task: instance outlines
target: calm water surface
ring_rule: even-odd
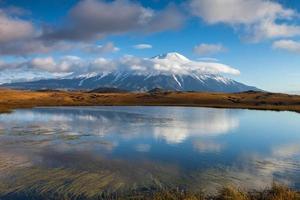
[[[105,190],[114,191],[134,188],[183,187],[193,190],[201,189],[211,193],[223,185],[236,185],[248,189],[260,189],[268,186],[275,181],[283,183],[300,190],[300,114],[289,112],[258,111],[200,108],[163,107],[59,107],[57,108],[41,108],[18,110],[10,114],[0,114],[0,193],[22,192],[27,190],[40,192],[63,191],[86,194],[92,196],[98,191]]]

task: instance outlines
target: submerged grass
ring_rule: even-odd
[[[53,160],[57,162],[62,161],[68,165],[57,168],[52,165],[48,166],[40,165],[35,166],[25,158],[22,157],[18,158],[14,153],[10,156],[5,154],[0,159],[0,200],[82,200],[80,199],[94,200],[98,199],[103,200],[181,200],[300,200],[300,196],[298,192],[283,186],[275,184],[270,188],[260,191],[257,190],[247,191],[242,190],[236,187],[222,187],[229,182],[222,182],[220,188],[214,196],[209,196],[201,190],[204,186],[198,182],[209,183],[204,177],[198,176],[188,176],[185,181],[176,180],[178,176],[178,170],[167,165],[159,166],[155,164],[148,163],[142,164],[141,161],[129,164],[120,160],[107,160],[96,156],[97,159],[93,159],[84,154],[79,155],[84,158],[79,162],[77,156],[73,157],[71,153],[65,154],[61,154],[55,153],[56,156]],[[51,154],[47,154],[45,155],[48,159]],[[210,172],[203,172],[207,174]]]
[[[229,187],[224,187],[220,189],[215,193],[208,193],[195,183],[194,187],[179,183],[175,184],[175,180],[168,179],[167,183],[173,182],[174,184],[166,184],[161,182],[149,181],[143,184],[137,179],[127,177],[118,172],[102,169],[95,170],[82,170],[66,168],[54,168],[34,167],[30,165],[22,165],[18,167],[18,164],[11,163],[11,167],[2,168],[0,175],[0,200],[7,200],[79,200],[83,199],[92,200],[156,200],[300,200],[300,195],[298,192],[281,185],[275,184],[271,187],[264,190],[257,190],[245,191],[233,186]],[[144,181],[149,180],[149,177],[145,174]],[[154,173],[153,176],[160,180]],[[22,160],[25,164],[28,162]],[[113,162],[108,164],[112,166]],[[87,169],[90,167],[86,166]]]
[[[284,186],[274,184],[271,188],[260,191],[254,191],[246,192],[233,187],[226,187],[221,190],[215,195],[206,195],[200,192],[196,193],[185,191],[178,189],[171,190],[166,189],[154,190],[152,191],[148,189],[132,190],[120,192],[116,192],[104,191],[95,196],[89,196],[88,194],[76,192],[77,193],[72,193],[72,191],[58,191],[54,192],[48,191],[39,191],[35,190],[21,191],[0,196],[1,200],[24,200],[22,199],[31,200],[45,199],[48,200],[84,200],[82,199],[91,200],[300,200],[300,194]]]

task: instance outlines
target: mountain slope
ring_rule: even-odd
[[[39,80],[37,81],[6,84],[2,86],[7,87],[21,89],[29,89],[33,90],[46,89],[92,90],[99,88],[116,88],[121,90],[134,91],[147,91],[156,88],[161,88],[166,90],[187,91],[200,91],[223,92],[238,92],[250,90],[258,90],[257,88],[249,86],[213,73],[205,72],[198,73],[191,70],[191,61],[185,57],[177,53],[171,53],[163,55],[157,56],[150,59],[154,65],[156,64],[161,68],[148,71],[137,71],[131,70],[117,71],[113,72],[80,74],[58,79]],[[209,66],[212,63],[208,63]],[[164,68],[168,67],[167,70]]]
[[[203,76],[180,75],[153,75],[155,76],[121,73],[111,73],[107,74],[102,74],[91,77],[80,77],[57,79],[40,80],[38,81],[17,83],[5,84],[2,86],[11,88],[36,90],[41,89],[68,89],[72,90],[77,89],[90,90],[103,87],[116,88],[123,90],[134,91],[147,91],[156,88],[161,88],[166,90],[189,91],[203,91],[226,92],[238,92],[250,90],[258,90],[257,88],[249,86],[221,76],[212,75],[208,76],[207,75]]]

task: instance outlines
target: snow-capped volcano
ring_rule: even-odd
[[[156,88],[160,88],[168,90],[185,91],[204,91],[227,92],[237,92],[249,90],[258,90],[254,87],[251,87],[222,76],[221,74],[239,74],[238,70],[224,64],[212,62],[201,62],[193,61],[178,53],[174,52],[156,56],[148,59],[140,59],[128,56],[121,60],[112,62],[105,60],[101,60],[101,64],[100,68],[88,66],[94,70],[83,73],[74,73],[73,75],[58,79],[51,79],[27,82],[7,84],[3,86],[24,89],[84,89],[89,90],[98,88],[111,87],[131,91],[147,91]],[[112,70],[105,70],[106,66],[110,66]]]
[[[190,60],[184,56],[176,52],[169,52],[171,53],[163,54],[156,56],[152,57],[152,59],[164,59],[176,61],[181,62],[189,62]]]

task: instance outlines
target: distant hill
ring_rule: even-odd
[[[150,90],[149,89],[148,93],[161,93],[166,91],[166,90],[159,88],[154,88]]]
[[[128,92],[127,90],[123,90],[116,88],[101,87],[99,88],[94,89],[88,92],[92,93],[123,93]]]

